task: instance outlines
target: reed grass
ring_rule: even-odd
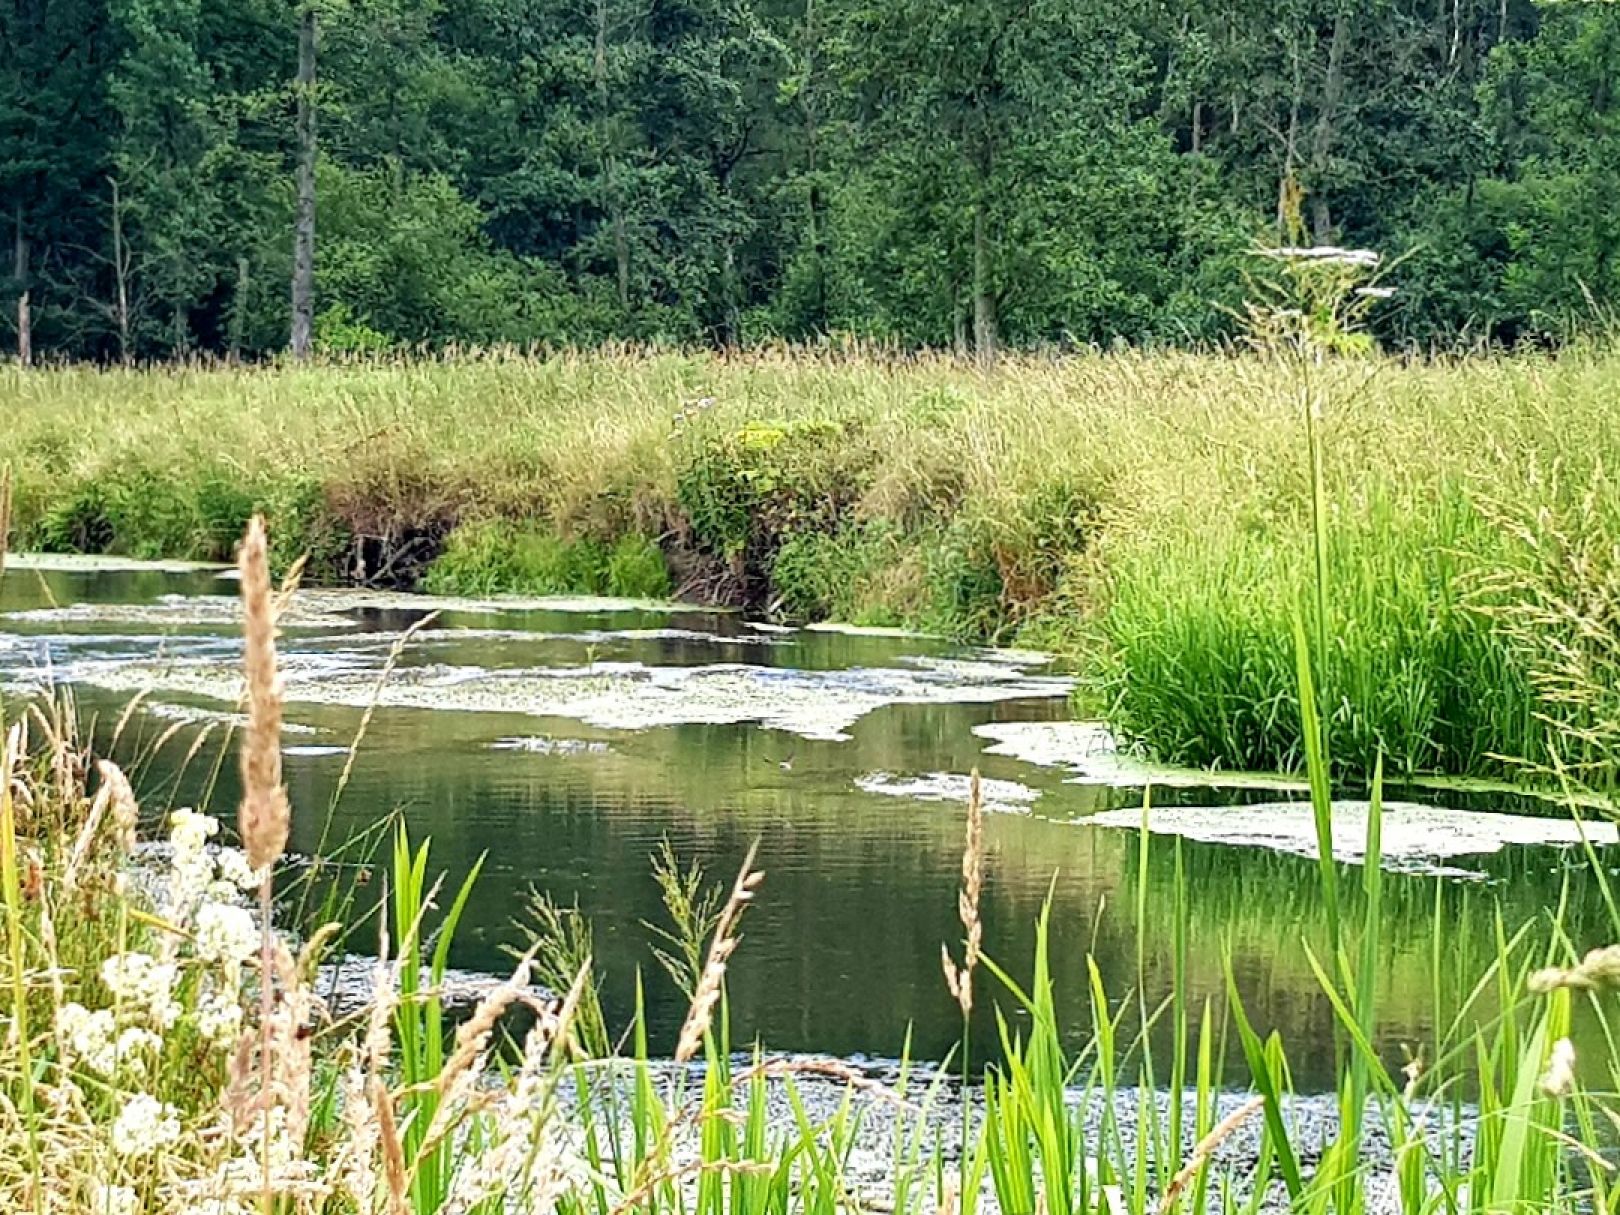
[[[1291,612],[1322,575],[1336,586],[1330,646],[1317,658],[1336,771],[1367,781],[1379,753],[1393,773],[1545,773],[1553,748],[1592,785],[1608,779],[1574,746],[1620,716],[1594,688],[1593,655],[1562,603],[1606,603],[1619,527],[1600,473],[1620,461],[1614,402],[1620,359],[1605,349],[1412,364],[1368,355],[1324,360],[1302,409],[1295,363],[1265,354],[1144,354],[1010,359],[989,375],[942,358],[887,359],[785,350],[730,356],[629,351],[322,365],[306,369],[0,370],[0,463],[15,470],[14,533],[20,546],[225,559],[255,510],[269,519],[277,568],[307,552],[311,578],[426,579],[436,590],[672,592],[791,613],[921,627],[971,639],[1014,639],[1059,649],[1087,676],[1084,704],[1161,758],[1233,768],[1302,767]],[[1526,523],[1560,520],[1564,549]]]

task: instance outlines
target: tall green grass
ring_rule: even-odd
[[[1086,679],[1083,711],[1105,713],[1131,741],[1164,758],[1237,769],[1301,765],[1289,614],[1324,566],[1337,600],[1319,667],[1338,771],[1366,781],[1380,752],[1391,771],[1494,775],[1576,766],[1589,784],[1605,784],[1602,689],[1611,664],[1619,523],[1601,471],[1620,462],[1613,352],[1578,350],[1419,364],[1337,353],[1312,366],[1320,416],[1300,407],[1297,365],[1264,353],[1010,359],[991,375],[939,358],[896,360],[768,350],[735,357],[620,352],[339,364],[304,369],[0,370],[0,463],[16,470],[15,547],[222,558],[253,508],[267,512],[281,563],[308,550],[312,578],[387,578],[454,592],[684,594],[799,618],[834,616],[1056,648]],[[1329,525],[1313,549],[1312,514]]]

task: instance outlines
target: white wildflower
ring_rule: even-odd
[[[137,1027],[125,1028],[118,1036],[115,1051],[117,1061],[136,1074],[142,1075],[146,1074],[146,1057],[157,1053],[162,1047],[162,1039],[150,1030]]]
[[[145,1010],[160,1027],[166,1029],[172,1027],[182,1010],[174,995],[179,970],[173,962],[160,962],[148,954],[132,951],[107,958],[100,967],[102,980],[114,997],[124,1004]]]
[[[255,870],[249,863],[245,852],[237,848],[223,848],[218,851],[216,858],[217,869],[220,880],[233,886],[242,891],[249,891],[257,889],[265,875],[262,870]]]
[[[140,1206],[137,1192],[129,1186],[92,1181],[89,1185],[89,1215],[139,1215]]]
[[[256,1215],[257,1205],[234,1198],[211,1197],[186,1202],[183,1208],[177,1209],[177,1215],[183,1209],[183,1215]]]
[[[182,808],[171,815],[171,854],[168,887],[169,899],[166,911],[168,918],[179,924],[185,924],[198,900],[214,880],[214,865],[207,853],[207,841],[219,831],[219,823],[213,817]]]
[[[103,1075],[111,1075],[116,1071],[118,1056],[115,1038],[117,1027],[112,1013],[104,1009],[92,1012],[79,1004],[70,1002],[59,1009],[56,1024],[58,1035],[67,1045],[71,1053],[91,1070]]]
[[[114,1150],[124,1156],[144,1156],[176,1142],[182,1133],[175,1108],[146,1093],[138,1093],[128,1099],[113,1124],[111,1137]]]
[[[217,1045],[227,1045],[237,1038],[243,1019],[243,1011],[238,1001],[233,995],[221,992],[210,992],[200,997],[195,1013],[196,1029],[200,1036]]]
[[[176,854],[196,855],[203,852],[209,839],[218,834],[219,822],[214,817],[188,809],[180,809],[173,813],[170,820],[170,842]]]
[[[195,947],[198,957],[228,965],[237,965],[253,957],[260,945],[260,935],[252,911],[242,907],[210,902],[200,906],[196,916]]]

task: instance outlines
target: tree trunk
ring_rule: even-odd
[[[974,208],[973,265],[973,311],[975,356],[982,367],[990,367],[996,359],[998,343],[996,305],[992,285],[991,253],[985,203],[982,188]]]
[[[608,28],[608,0],[597,0],[593,71],[598,103],[598,118],[603,126],[602,134],[604,150],[602,170],[606,181],[606,195],[614,246],[617,300],[622,313],[628,313],[630,305],[630,252],[616,154],[612,146],[613,132],[609,121],[606,52]]]
[[[18,286],[16,318],[17,332],[17,352],[20,365],[26,367],[32,364],[32,341],[31,308],[29,276],[30,244],[26,231],[24,206],[20,200],[15,204],[14,213],[15,233],[13,274]]]
[[[805,0],[804,68],[805,78],[801,93],[806,149],[806,167],[809,184],[807,199],[807,237],[813,261],[812,270],[813,279],[812,308],[815,327],[824,332],[827,327],[827,299],[825,265],[826,247],[821,220],[822,198],[819,180],[819,137],[818,114],[814,92],[816,37],[814,0]]]
[[[731,236],[725,240],[722,268],[722,311],[720,341],[723,348],[729,350],[736,348],[741,343],[740,306],[740,295],[736,262],[735,243]]]
[[[118,338],[120,363],[128,367],[132,362],[131,327],[129,297],[129,283],[132,261],[122,222],[122,203],[120,189],[117,179],[109,176],[111,192],[111,222],[115,287],[114,319]]]
[[[1332,243],[1333,227],[1327,186],[1331,171],[1331,159],[1344,86],[1343,62],[1349,34],[1347,10],[1341,6],[1334,20],[1320,110],[1313,132],[1309,183],[1311,200],[1313,238],[1319,244]]]
[[[233,363],[240,361],[246,326],[246,319],[250,288],[250,262],[246,256],[239,256],[237,265],[238,271],[237,282],[233,300],[230,334],[230,358]]]
[[[314,94],[316,75],[316,14],[313,5],[307,3],[301,8],[296,89],[296,140],[297,146],[295,227],[292,283],[290,349],[295,360],[305,361],[311,353],[314,307],[315,205],[316,119]]]
[[[1284,139],[1284,164],[1279,179],[1277,214],[1279,238],[1285,244],[1295,243],[1301,235],[1298,213],[1297,180],[1298,132],[1303,88],[1302,71],[1297,43],[1293,55],[1293,84],[1288,125]]]

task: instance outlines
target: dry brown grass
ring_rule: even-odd
[[[697,1055],[709,1030],[715,1008],[719,1002],[728,962],[740,941],[738,930],[741,916],[764,878],[764,873],[753,869],[758,842],[751,846],[716,925],[706,959],[680,1033],[674,1058],[678,1062],[687,1062]]]
[[[973,1005],[973,982],[981,951],[983,930],[980,914],[984,865],[983,806],[979,773],[976,767],[971,774],[966,820],[966,836],[962,859],[962,876],[958,905],[959,917],[964,929],[964,960],[960,967],[955,966],[947,946],[941,945],[942,966],[947,987],[959,1005],[964,1021],[971,1016]]]

